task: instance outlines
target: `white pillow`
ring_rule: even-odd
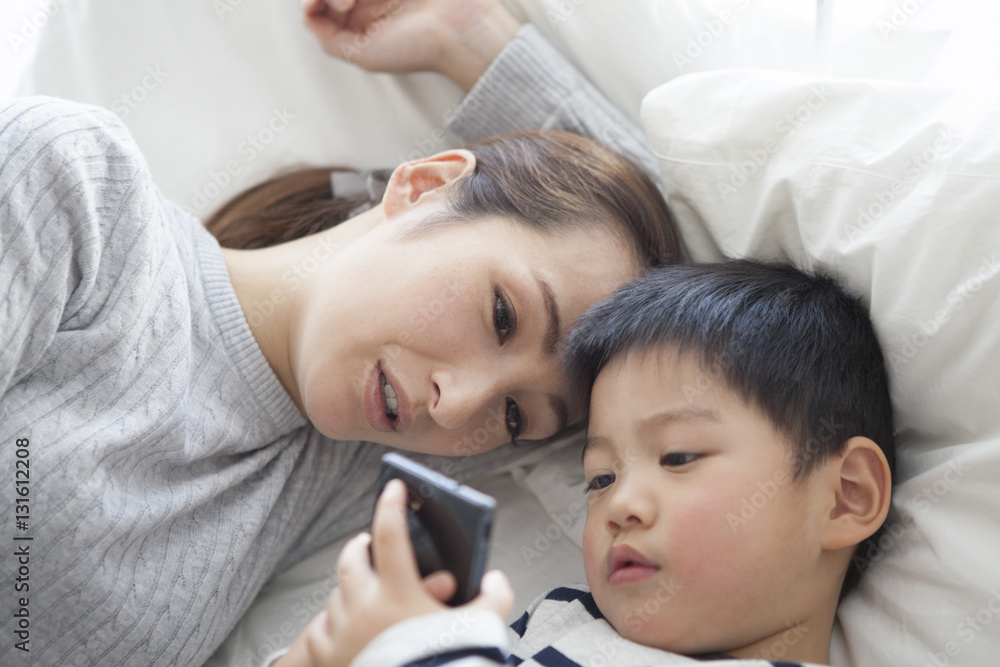
[[[289,0],[259,3],[230,0],[190,3],[148,3],[117,0],[83,3],[60,0],[4,0],[0,5],[0,30],[7,48],[0,51],[0,100],[15,94],[45,94],[101,105],[119,113],[141,148],[164,194],[203,219],[235,193],[290,165],[333,163],[361,168],[385,167],[452,147],[457,140],[443,129],[444,118],[461,98],[461,90],[435,74],[373,75],[325,55],[302,23],[298,3]],[[635,118],[644,93],[680,74],[736,65],[817,72],[816,9],[812,0],[504,0],[521,19],[530,20],[618,106]],[[873,29],[879,12],[867,12],[863,40],[851,35],[844,48],[831,50],[835,62],[870,76],[924,78],[934,74],[956,78],[947,55],[966,41],[948,27],[950,16],[968,16],[976,26],[990,25],[990,0],[961,0],[976,11],[952,11],[931,3],[888,40]],[[1000,58],[985,59],[1000,47],[976,49],[984,71],[993,72]],[[838,0],[838,17],[858,14],[848,8],[859,0]],[[932,20],[934,31],[918,28],[924,18]],[[837,33],[829,41],[835,45],[848,39]]]
[[[404,75],[372,74],[326,55],[302,22],[298,3],[291,0],[257,3],[232,0],[185,3],[140,3],[121,0],[93,3],[51,1],[52,10],[22,50],[38,49],[25,65],[13,90],[20,94],[46,94],[104,106],[121,117],[141,147],[156,182],[167,197],[203,219],[232,196],[283,168],[303,164],[335,164],[359,168],[388,167],[450,148],[456,140],[443,129],[444,118],[461,97],[461,90],[439,75],[424,73]],[[26,6],[27,20],[40,11],[33,0],[13,0]],[[10,28],[14,35],[21,30],[16,22]]]
[[[800,266],[835,273],[868,302],[888,360],[898,439],[895,499],[882,550],[857,591],[841,607],[831,655],[834,664],[980,665],[994,663],[1000,648],[1000,412],[1000,109],[944,90],[905,84],[824,80],[774,72],[727,70],[683,76],[652,91],[643,102],[642,116],[686,241],[695,260],[732,256],[790,260]]]

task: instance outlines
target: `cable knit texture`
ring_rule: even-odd
[[[284,390],[256,344],[235,295],[218,245],[197,220],[162,198],[135,143],[117,117],[102,109],[49,98],[28,98],[0,107],[0,459],[0,500],[7,515],[0,580],[7,594],[0,657],[2,665],[200,665],[213,653],[274,571],[297,562],[325,543],[363,528],[370,518],[372,486],[383,447],[367,443],[329,441],[308,424]],[[15,450],[16,439],[28,439],[30,456],[26,529],[15,526]],[[448,472],[466,480],[525,453],[503,447],[493,454],[445,465]],[[30,623],[29,653],[16,648],[11,603],[26,597]],[[31,553],[25,589],[15,594],[18,563],[9,553],[25,544]],[[417,457],[440,467],[441,459]]]

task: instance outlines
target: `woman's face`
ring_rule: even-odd
[[[416,222],[413,213],[385,221],[341,251],[338,261],[311,283],[300,319],[291,332],[291,367],[307,418],[330,438],[375,441],[413,451],[452,455],[480,453],[516,438],[531,440],[546,438],[582,418],[582,406],[570,404],[557,344],[581,313],[638,273],[635,258],[610,231],[585,226],[557,234],[545,234],[504,218],[434,226],[405,237]]]

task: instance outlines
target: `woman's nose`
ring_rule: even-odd
[[[431,417],[439,426],[450,430],[462,427],[473,417],[494,404],[500,409],[504,383],[500,369],[483,369],[469,370],[442,369],[431,373],[431,380],[434,386],[435,399],[429,409]]]

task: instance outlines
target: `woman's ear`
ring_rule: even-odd
[[[842,454],[830,462],[834,469],[834,505],[823,535],[823,548],[832,551],[854,546],[875,533],[885,520],[889,510],[891,495],[891,474],[886,457],[877,444],[869,438],[857,436],[849,439]],[[839,467],[839,477],[835,473]]]
[[[477,161],[473,153],[464,149],[456,149],[443,152],[424,159],[405,163],[396,168],[388,181],[382,203],[386,218],[390,218],[438,196],[448,185],[473,172]]]

